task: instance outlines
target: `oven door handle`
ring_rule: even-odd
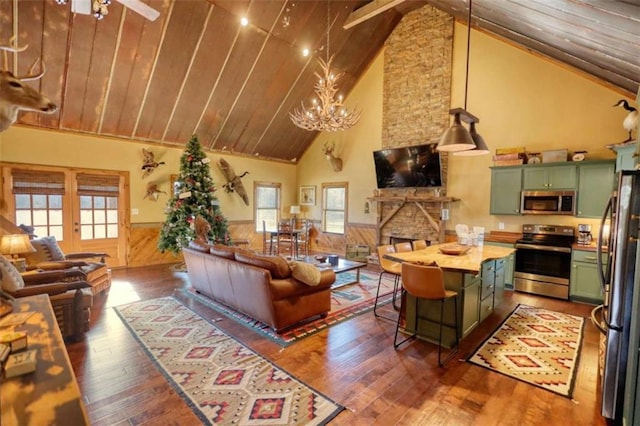
[[[535,250],[542,251],[547,251],[565,253],[571,253],[571,248],[567,247],[556,247],[540,245],[526,244],[515,244],[515,248]]]

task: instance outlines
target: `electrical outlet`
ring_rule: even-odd
[[[442,209],[441,212],[441,219],[447,221],[445,220],[449,220],[449,209]]]
[[[499,222],[498,225],[498,229],[500,230],[504,230],[505,226],[504,222]]]

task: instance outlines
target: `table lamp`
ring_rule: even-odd
[[[24,272],[26,268],[25,265],[25,259],[18,256],[20,254],[31,252],[35,252],[36,250],[29,241],[29,236],[26,234],[11,234],[7,235],[3,235],[0,241],[0,253],[11,258],[12,263],[15,265],[19,272]]]
[[[297,219],[297,215],[299,215],[301,211],[300,206],[298,205],[292,205],[290,208],[290,213],[294,219]]]

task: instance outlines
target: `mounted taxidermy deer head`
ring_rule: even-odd
[[[25,50],[28,46],[19,47],[14,45],[15,36],[13,37],[8,46],[0,45],[0,50],[3,50],[4,62],[3,67],[0,71],[0,132],[9,128],[17,119],[18,111],[22,110],[47,113],[52,113],[56,111],[57,107],[51,100],[39,93],[34,89],[24,84],[25,81],[37,80],[43,77],[46,70],[43,62],[41,72],[37,74],[33,73],[39,61],[39,58],[33,63],[28,75],[22,76],[16,76],[8,70],[7,52],[20,52]]]
[[[330,146],[329,146],[328,142],[325,142],[323,149],[324,154],[327,159],[331,164],[334,172],[338,172],[342,170],[342,159],[335,157],[333,153],[335,149],[335,142],[332,142]]]

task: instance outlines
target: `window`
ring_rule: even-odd
[[[118,238],[118,213],[119,177],[115,175],[101,175],[77,174],[78,194],[80,202],[80,239],[85,240],[111,238]]]
[[[15,209],[15,223],[32,226],[36,235],[48,235],[53,236],[59,241],[63,241],[63,197],[65,193],[65,175],[61,172],[13,169],[11,173],[12,179],[12,191],[14,195]]]
[[[346,217],[347,183],[331,183],[322,185],[322,196],[323,200],[322,209],[323,219],[322,224],[323,228],[323,232],[341,234],[345,234]]]
[[[281,187],[279,183],[265,183],[255,182],[255,228],[256,232],[262,232],[263,228],[263,220],[265,223],[267,230],[276,230],[279,218],[280,204],[280,193]]]

